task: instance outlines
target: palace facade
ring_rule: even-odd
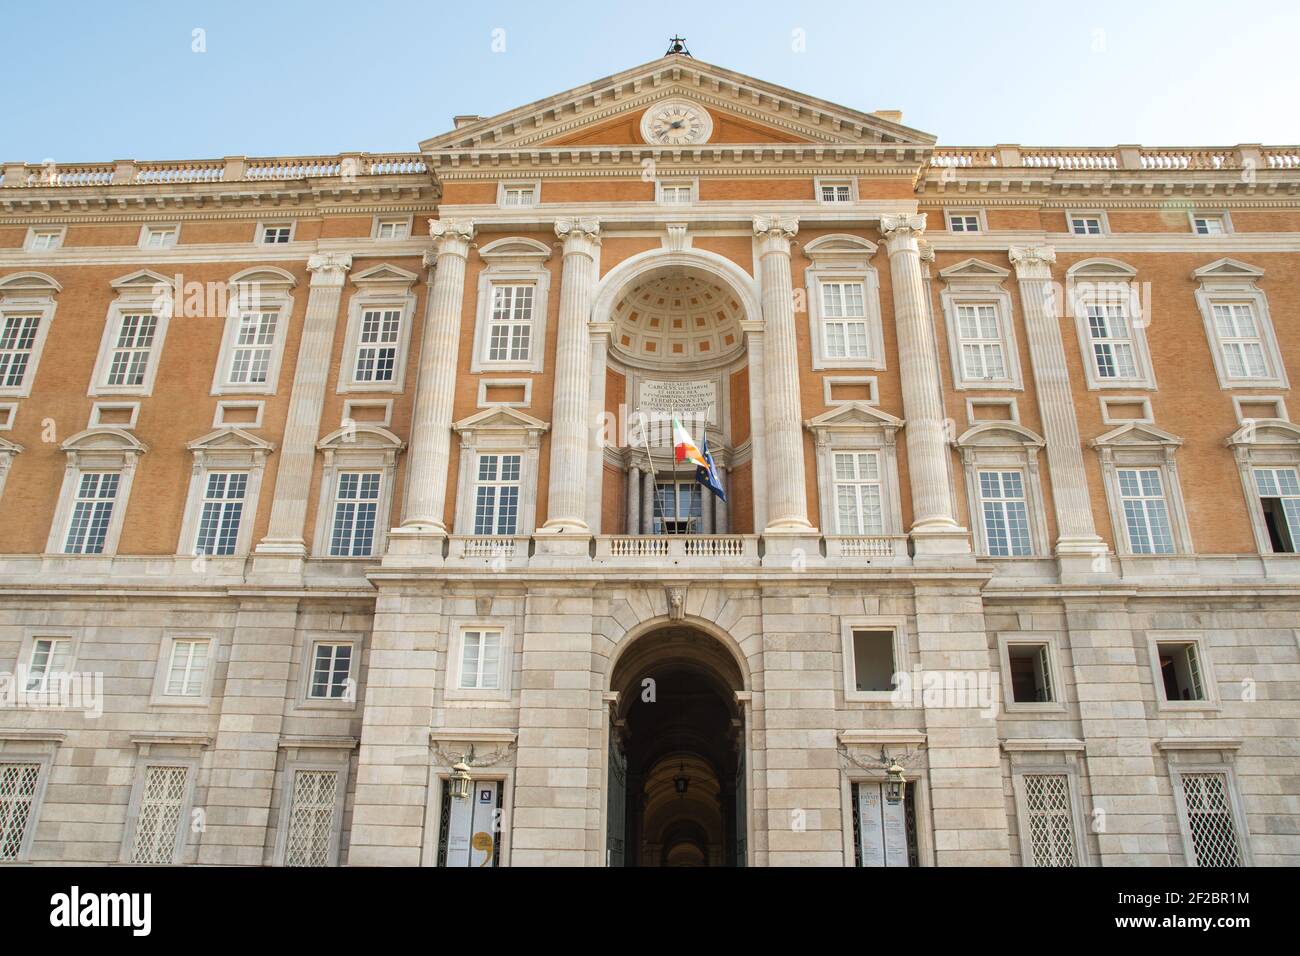
[[[891,111],[860,112],[677,54],[493,117],[465,116],[409,154],[2,166],[0,212],[0,862],[252,865],[1295,865],[1300,858],[1300,426],[1290,421],[1290,375],[1300,375],[1300,147],[944,147]],[[673,455],[673,416],[714,458],[726,498],[710,494]]]

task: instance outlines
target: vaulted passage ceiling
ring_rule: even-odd
[[[611,319],[614,325],[613,349],[630,364],[692,363],[697,366],[719,364],[732,358],[744,348],[740,324],[744,314],[743,307],[733,294],[710,278],[684,269],[673,269],[655,275],[629,288],[616,304]]]

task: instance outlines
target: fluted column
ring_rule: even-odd
[[[1081,445],[1058,316],[1059,302],[1053,290],[1051,268],[1056,259],[1054,250],[1047,246],[1012,246],[1009,251],[1010,260],[1016,270],[1045,442],[1058,529],[1057,554],[1106,554],[1106,545],[1096,534]]]
[[[649,470],[642,473],[641,524],[639,534],[652,534],[654,530],[654,509],[656,494],[655,475]]]
[[[456,367],[468,252],[474,236],[473,222],[466,220],[430,220],[430,234],[434,241],[434,252],[425,256],[425,264],[433,267],[434,272],[425,319],[411,429],[407,496],[402,528],[445,536],[447,530],[444,520],[450,455],[452,414],[455,393]]]
[[[591,378],[591,341],[588,327],[594,287],[597,279],[595,257],[600,241],[600,225],[595,219],[572,220],[562,219],[555,223],[555,233],[563,242],[563,260],[560,296],[551,438],[551,457],[548,493],[548,516],[541,532],[589,531],[586,514],[588,447],[595,422],[588,422]]]
[[[954,517],[948,460],[948,429],[941,395],[933,326],[929,314],[918,240],[925,227],[925,215],[882,216],[881,230],[888,252],[899,354],[901,386],[906,423],[905,434],[913,509],[912,535],[964,534]]]
[[[768,520],[764,534],[813,530],[808,521],[793,290],[791,276],[791,241],[798,231],[798,220],[792,217],[756,216],[753,221],[760,262],[761,300],[766,342],[764,373],[764,410],[766,433],[766,473]]]
[[[307,267],[311,274],[310,289],[296,363],[278,466],[267,535],[255,549],[260,554],[305,556],[304,524],[327,382],[331,365],[331,352],[338,320],[343,286],[353,258],[348,254],[326,253],[310,256]]]
[[[626,534],[638,534],[640,526],[641,472],[638,466],[630,465],[627,471],[626,487]]]

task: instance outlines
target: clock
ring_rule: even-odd
[[[652,145],[673,146],[698,144],[707,141],[713,130],[712,118],[705,108],[683,99],[671,99],[654,104],[646,110],[641,122],[641,132],[645,140]]]

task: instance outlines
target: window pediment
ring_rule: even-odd
[[[402,450],[406,445],[398,436],[386,429],[376,425],[362,425],[358,424],[337,429],[324,437],[316,444],[319,450],[361,450],[365,449]]]
[[[877,245],[862,237],[845,234],[832,234],[819,237],[810,241],[803,246],[803,252],[813,261],[815,268],[862,270],[868,268],[868,262],[878,249]]]
[[[1031,446],[1039,449],[1045,445],[1045,440],[1027,428],[1014,422],[1006,421],[992,421],[975,425],[954,440],[953,444],[959,448]]]
[[[120,293],[136,293],[152,295],[158,294],[160,284],[167,293],[171,292],[174,280],[151,270],[143,269],[125,275],[111,281],[109,285]]]
[[[1221,279],[1232,279],[1253,281],[1265,275],[1264,270],[1228,257],[1224,257],[1192,271],[1192,277],[1202,281]]]
[[[1067,270],[1067,280],[1093,280],[1130,281],[1138,275],[1136,268],[1119,260],[1107,258],[1089,258],[1076,263]]]
[[[291,274],[281,268],[261,266],[240,271],[231,277],[229,281],[231,286],[248,286],[269,291],[283,293],[295,287],[299,281]]]
[[[537,240],[526,237],[507,237],[492,241],[478,249],[479,257],[493,265],[533,268],[539,267],[551,257],[553,251],[551,247]]]
[[[1010,270],[1001,267],[976,258],[969,258],[939,271],[940,277],[951,284],[954,280],[975,281],[989,283],[999,283],[1011,275]]]
[[[1228,447],[1243,446],[1253,447],[1270,446],[1274,448],[1300,448],[1300,426],[1281,419],[1262,419],[1246,422],[1224,441]]]
[[[1090,441],[1091,446],[1097,448],[1156,447],[1176,448],[1183,443],[1182,439],[1151,424],[1136,422],[1129,422]]]
[[[274,450],[274,444],[237,428],[222,428],[188,443],[186,447],[198,456],[242,457],[247,456],[255,459],[262,458]]]
[[[882,430],[891,436],[905,425],[904,421],[888,413],[858,401],[852,401],[804,422],[804,427],[810,431],[821,441],[831,440],[836,434],[849,431]]]
[[[19,272],[0,277],[0,297],[16,296],[25,298],[32,297],[52,297],[62,291],[62,285],[56,280],[45,274],[37,272]]]
[[[540,436],[550,428],[548,424],[510,407],[493,407],[479,412],[453,424],[452,429],[463,437],[489,435],[519,435],[528,437],[532,441],[540,441]]]
[[[66,452],[88,453],[101,452],[115,452],[133,455],[143,454],[148,450],[147,446],[133,435],[125,430],[107,427],[98,427],[85,430],[66,439],[59,447]]]
[[[382,263],[351,276],[351,282],[360,288],[381,292],[390,292],[404,295],[419,278],[417,274],[387,263]]]

